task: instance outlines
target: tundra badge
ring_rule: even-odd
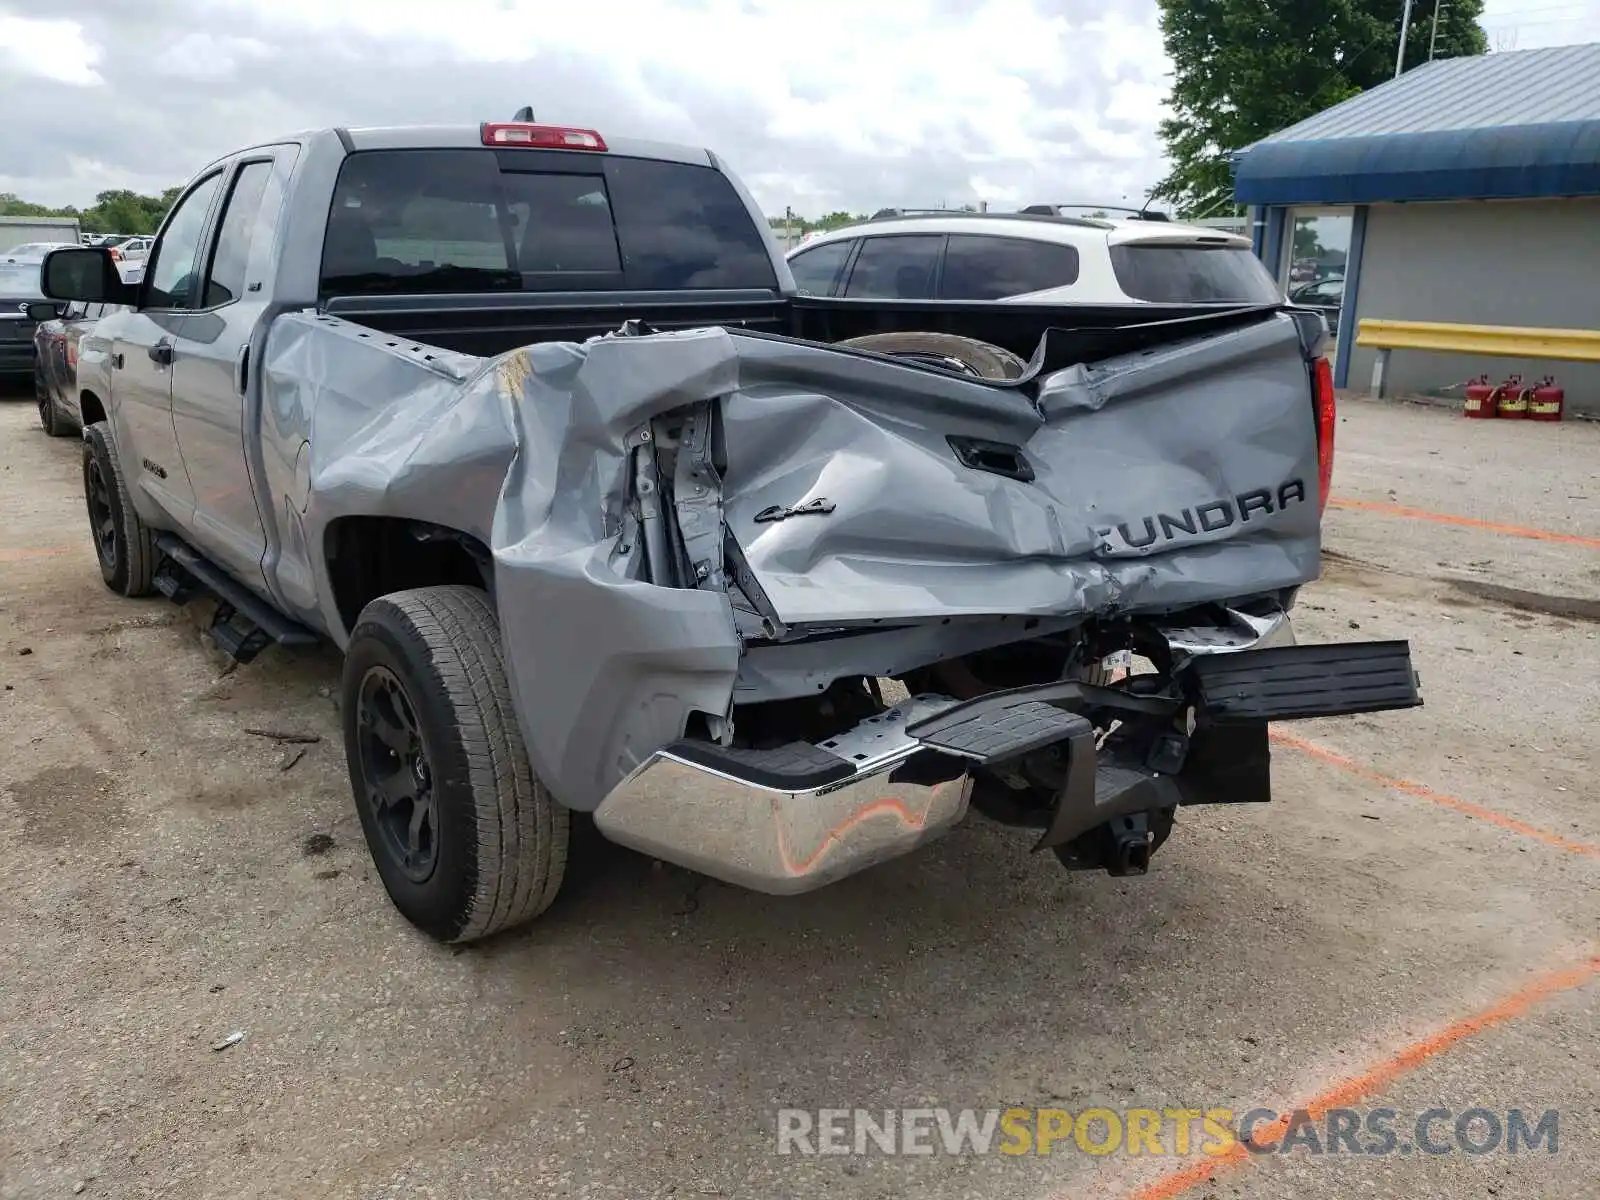
[[[1273,488],[1261,488],[1218,499],[1173,513],[1161,512],[1144,516],[1137,521],[1097,528],[1094,533],[1102,539],[1101,552],[1113,552],[1118,549],[1147,550],[1159,541],[1168,543],[1180,539],[1180,534],[1192,536],[1219,532],[1232,526],[1285,511],[1292,505],[1306,502],[1307,492],[1303,479],[1291,479]]]

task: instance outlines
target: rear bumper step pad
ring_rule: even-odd
[[[1231,724],[1292,720],[1421,707],[1418,676],[1412,666],[1408,641],[1385,641],[1287,646],[1194,658],[1186,667],[1196,708],[1212,723]]]

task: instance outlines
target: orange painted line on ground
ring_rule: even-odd
[[[60,547],[29,547],[5,549],[0,547],[0,563],[17,562],[40,558],[54,557],[72,553],[77,549],[73,547],[58,546]]]
[[[1531,1008],[1554,995],[1581,987],[1600,977],[1600,955],[1571,968],[1543,974],[1487,1008],[1448,1024],[1437,1032],[1403,1048],[1359,1074],[1337,1082],[1269,1124],[1255,1126],[1251,1131],[1250,1144],[1260,1147],[1276,1146],[1282,1139],[1296,1110],[1304,1111],[1314,1120],[1321,1120],[1333,1109],[1348,1107],[1379,1092],[1401,1076],[1469,1038],[1527,1013]],[[1132,1194],[1131,1200],[1171,1200],[1211,1180],[1222,1171],[1237,1168],[1255,1156],[1240,1143],[1235,1142],[1218,1155],[1165,1175]]]
[[[1566,534],[1461,516],[1435,513],[1427,510],[1395,504],[1333,497],[1327,502],[1332,507],[1453,525],[1522,538],[1582,546],[1600,551],[1600,537]]]
[[[1273,729],[1268,736],[1274,742],[1294,749],[1353,774],[1381,785],[1452,809],[1520,835],[1566,851],[1592,857],[1600,857],[1600,845],[1571,839],[1469,801],[1437,791],[1422,784],[1386,775],[1325,747]]]

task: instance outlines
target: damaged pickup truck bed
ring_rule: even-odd
[[[1268,722],[1420,704],[1406,642],[1295,646],[1288,617],[1298,587],[1318,576],[1320,521],[1333,455],[1333,396],[1317,314],[1256,304],[1098,309],[801,298],[757,207],[715,155],[561,128],[489,123],[473,129],[330,130],[253,148],[212,164],[189,185],[163,227],[142,284],[124,285],[102,250],[57,250],[43,268],[50,298],[129,305],[101,321],[80,349],[87,507],[105,582],[124,595],[215,596],[217,643],[245,662],[269,644],[332,640],[346,655],[341,700],[351,784],[370,850],[396,907],[436,938],[468,941],[532,918],[557,894],[574,810],[615,841],[736,884],[778,894],[808,890],[915,848],[969,811],[1027,828],[1067,867],[1143,873],[1182,804],[1269,800]]]

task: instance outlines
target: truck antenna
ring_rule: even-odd
[[[513,122],[524,123],[535,123],[535,118],[533,108],[525,105],[517,111],[513,118]]]

